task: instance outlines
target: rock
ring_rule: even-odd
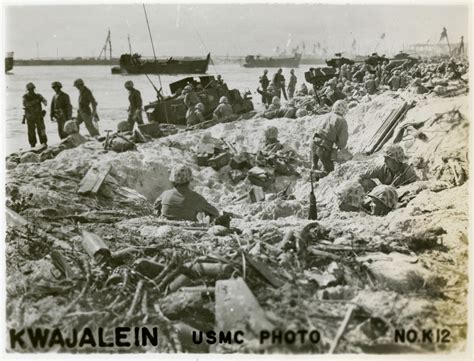
[[[358,261],[363,263],[371,272],[376,279],[390,288],[394,290],[406,291],[407,292],[419,288],[419,282],[415,282],[416,279],[423,280],[427,280],[430,274],[418,261],[417,257],[408,256],[397,252],[394,252],[387,254],[377,252],[356,258]]]
[[[208,229],[208,234],[212,236],[223,236],[227,234],[229,229],[223,226],[217,225],[212,227]]]
[[[27,152],[22,155],[20,159],[20,163],[40,163],[40,155],[37,154],[32,152]]]

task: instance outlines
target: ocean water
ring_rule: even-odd
[[[111,66],[18,66],[6,75],[6,154],[20,150],[25,150],[29,149],[26,124],[21,124],[23,116],[22,96],[25,92],[25,85],[31,81],[36,85],[36,91],[44,96],[48,100],[47,113],[45,121],[49,145],[58,143],[57,124],[50,121],[49,106],[54,93],[50,86],[53,81],[60,81],[63,85],[63,91],[69,94],[74,108],[72,116],[76,115],[77,109],[78,91],[73,86],[73,81],[77,78],[82,78],[87,86],[91,89],[98,103],[99,125],[101,132],[106,129],[116,129],[116,123],[127,119],[128,93],[124,87],[125,80],[133,80],[136,88],[141,92],[144,104],[148,104],[156,99],[155,91],[144,75],[111,75]],[[214,68],[211,64],[207,73],[211,75],[221,74],[230,89],[238,89],[242,92],[248,90],[252,92],[253,100],[256,110],[263,109],[260,96],[256,91],[259,77],[263,72],[263,68],[245,68],[237,64],[217,64]],[[162,75],[161,80],[165,94],[170,94],[169,84],[187,76]],[[304,72],[310,66],[305,66],[294,70],[298,80],[297,89],[304,80]],[[150,75],[151,79],[159,89],[158,75]],[[290,69],[283,69],[283,73],[288,82]],[[269,78],[273,75],[276,69],[269,69]],[[81,124],[81,133],[87,134],[85,127]]]

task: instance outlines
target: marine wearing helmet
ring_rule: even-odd
[[[185,165],[176,165],[171,171],[169,179],[174,188],[164,191],[157,199],[154,206],[158,214],[167,219],[174,220],[179,220],[196,221],[198,213],[203,213],[211,217],[211,219],[218,217],[219,213],[215,207],[208,203],[206,199],[188,187],[193,178],[191,169]]]

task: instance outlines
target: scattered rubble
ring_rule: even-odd
[[[209,352],[209,346],[191,342],[192,331],[243,329],[250,342],[215,347],[220,352],[399,352],[404,351],[392,341],[394,328],[450,328],[453,342],[442,346],[446,351],[465,348],[466,332],[467,238],[468,211],[467,202],[468,95],[440,98],[436,96],[390,91],[366,99],[352,107],[347,116],[350,129],[349,148],[353,159],[343,158],[334,172],[314,183],[318,220],[308,221],[310,182],[309,140],[318,122],[318,115],[307,115],[293,119],[258,117],[213,125],[205,130],[199,129],[156,137],[156,126],[139,127],[146,142],[137,144],[135,150],[117,152],[106,150],[101,142],[89,140],[73,149],[65,149],[50,159],[13,155],[8,158],[7,192],[7,320],[9,327],[55,326],[64,330],[102,325],[155,325],[160,328],[159,352]],[[391,126],[386,142],[399,141],[420,173],[420,181],[400,188],[400,208],[380,218],[357,212],[341,212],[337,207],[335,190],[344,182],[362,172],[379,155],[363,153],[393,110],[415,101],[417,105]],[[274,182],[256,185],[249,174],[258,180],[260,169],[236,169],[247,159],[210,160],[211,167],[201,162],[194,151],[206,132],[214,139],[224,139],[227,148],[255,154],[264,130],[270,124],[278,127],[281,141],[294,151],[299,161],[294,162],[298,175],[272,175]],[[154,215],[153,201],[170,186],[168,179],[170,169],[179,162],[193,168],[193,188],[228,215],[227,226],[196,222],[169,222]],[[322,339],[317,343],[271,344],[256,342],[256,334],[261,330],[319,330]],[[405,351],[432,351],[432,345],[405,346]],[[132,353],[145,351],[131,346]]]

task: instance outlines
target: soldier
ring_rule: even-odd
[[[127,120],[129,124],[129,130],[133,130],[135,123],[139,124],[139,125],[143,124],[142,113],[142,108],[143,104],[140,91],[134,88],[134,84],[130,79],[124,83],[125,88],[129,91],[129,95],[128,100],[129,98],[128,118]]]
[[[406,163],[407,158],[404,153],[403,149],[400,145],[394,144],[396,145],[388,145],[383,151],[384,161],[382,164],[375,163],[369,167],[369,168],[366,172],[359,176],[359,180],[366,190],[367,191],[372,190],[374,183],[370,179],[378,179],[379,182],[386,185],[390,185],[397,187],[411,183],[417,180],[418,178],[412,166]]]
[[[58,132],[60,139],[65,139],[68,135],[64,129],[64,124],[72,118],[72,107],[69,95],[62,91],[62,85],[59,81],[55,81],[51,85],[56,94],[53,97],[51,103],[50,117],[52,122],[56,121],[58,126]]]
[[[173,188],[162,193],[160,197],[155,202],[154,206],[158,213],[169,220],[178,220],[197,221],[197,214],[202,213],[216,219],[219,215],[219,211],[215,207],[208,203],[206,199],[189,188],[189,185],[192,180],[192,173],[189,167],[182,165],[178,165],[172,169],[169,180],[173,184]]]
[[[182,93],[184,97],[183,101],[187,108],[186,118],[190,117],[192,112],[193,112],[196,105],[201,101],[199,97],[192,87],[192,85],[188,84],[183,88]]]
[[[84,85],[84,81],[81,79],[76,79],[73,84],[79,91],[78,107],[77,122],[79,126],[83,121],[89,133],[92,137],[96,137],[100,135],[98,130],[94,124],[93,120],[99,121],[97,113],[97,103],[91,91]]]
[[[397,192],[395,188],[391,186],[382,184],[375,187],[368,195],[369,200],[368,204],[369,210],[371,214],[378,216],[383,216],[387,214],[396,208],[398,201],[398,197]]]
[[[268,109],[270,111],[279,110],[281,107],[280,98],[276,96],[274,96],[272,100],[272,102]]]
[[[187,126],[190,126],[195,125],[201,123],[205,121],[204,114],[205,109],[204,104],[200,103],[196,103],[192,108],[188,109],[188,112],[186,118],[186,122]]]
[[[268,86],[270,82],[267,76],[269,70],[265,69],[262,76],[260,77],[259,81],[261,85],[263,91],[266,91]]]
[[[282,73],[282,69],[280,68],[275,74],[272,80],[272,82],[275,86],[277,93],[277,95],[280,99],[281,95],[281,91],[282,92],[284,97],[287,101],[287,97],[285,87],[285,79]]]
[[[222,96],[219,101],[219,104],[213,113],[213,119],[217,120],[221,120],[228,117],[233,114],[233,109],[231,105],[230,105],[227,97],[226,96]]]
[[[366,194],[364,189],[360,183],[354,180],[350,180],[342,184],[336,193],[338,201],[339,209],[346,212],[353,211],[359,211],[363,210],[362,205]]]
[[[396,70],[393,72],[393,76],[387,81],[387,83],[390,87],[391,90],[396,91],[401,87],[401,83],[400,70]]]
[[[294,69],[291,69],[290,72],[290,77],[288,85],[288,95],[289,99],[292,99],[294,95],[296,87],[297,79],[297,78],[294,74]]]
[[[333,151],[333,146],[336,145],[339,150],[345,149],[348,139],[348,126],[344,117],[347,112],[347,103],[343,100],[338,100],[333,105],[331,113],[327,114],[320,124],[313,137],[311,146],[312,166],[313,170],[318,169],[318,162],[321,160],[324,170],[327,174],[334,170],[334,164],[331,155]]]
[[[224,82],[221,75],[219,74],[218,73],[216,80],[217,85],[219,86],[223,86],[224,84]]]
[[[35,147],[37,142],[36,133],[37,131],[39,140],[41,145],[47,146],[47,137],[45,129],[44,118],[45,112],[42,108],[42,104],[46,107],[47,102],[43,96],[35,92],[35,85],[31,82],[26,85],[27,93],[23,97],[23,106],[25,111],[24,120],[26,119],[28,134],[28,138],[31,148]]]

